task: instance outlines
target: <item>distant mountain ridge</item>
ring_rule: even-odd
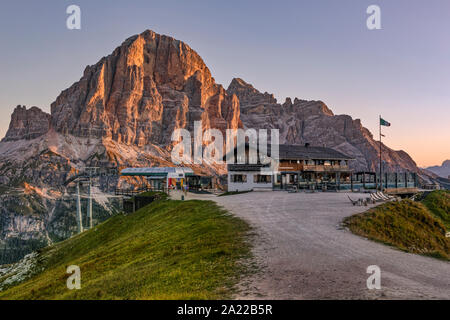
[[[441,166],[433,166],[425,168],[426,170],[430,171],[435,174],[441,177],[450,179],[450,160],[445,160],[442,164]]]

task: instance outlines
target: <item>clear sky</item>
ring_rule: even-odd
[[[103,56],[110,54],[123,40],[146,29],[172,36],[187,43],[202,56],[217,81],[227,87],[233,77],[240,77],[260,90],[274,93],[281,103],[286,97],[322,100],[337,114],[348,114],[358,119],[377,136],[378,130],[378,116],[381,115],[393,125],[385,130],[385,141],[390,147],[407,151],[420,166],[439,164],[450,156],[450,0],[316,0],[300,1],[226,0],[193,0],[173,1],[131,0],[127,1],[111,0],[60,0],[30,1],[16,0],[2,3],[0,10],[0,137],[5,134],[13,108],[17,105],[37,106],[47,111],[58,94],[80,78],[86,65],[94,64]],[[67,30],[66,25],[66,9],[71,3],[81,6],[81,30]],[[382,30],[368,30],[366,26],[366,8],[372,4],[380,5]]]

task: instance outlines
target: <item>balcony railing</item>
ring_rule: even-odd
[[[303,165],[303,171],[308,171],[323,172],[332,171],[330,172],[341,171],[345,171],[349,169],[348,165]]]

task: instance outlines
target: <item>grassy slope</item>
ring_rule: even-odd
[[[245,237],[250,229],[246,223],[230,215],[210,201],[162,201],[157,201],[129,216],[117,215],[89,231],[43,250],[40,254],[40,267],[44,268],[43,272],[20,284],[0,293],[0,299],[211,299],[228,297],[234,284],[244,269],[238,260],[249,257],[250,249]],[[81,270],[81,290],[68,290],[66,286],[66,268],[70,265],[78,265]]]
[[[445,228],[442,222],[433,216],[424,204],[407,200],[397,202],[392,202],[386,203],[371,209],[363,213],[354,215],[345,219],[344,224],[354,233],[368,238],[377,241],[394,246],[405,251],[427,255],[445,259],[450,259],[450,240],[445,237]]]
[[[448,231],[450,231],[450,190],[441,190],[435,191],[430,193],[423,201],[424,205],[430,210],[432,214],[442,222]]]

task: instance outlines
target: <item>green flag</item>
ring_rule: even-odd
[[[380,124],[384,126],[388,126],[388,127],[392,125],[387,121],[382,118],[380,118]]]

